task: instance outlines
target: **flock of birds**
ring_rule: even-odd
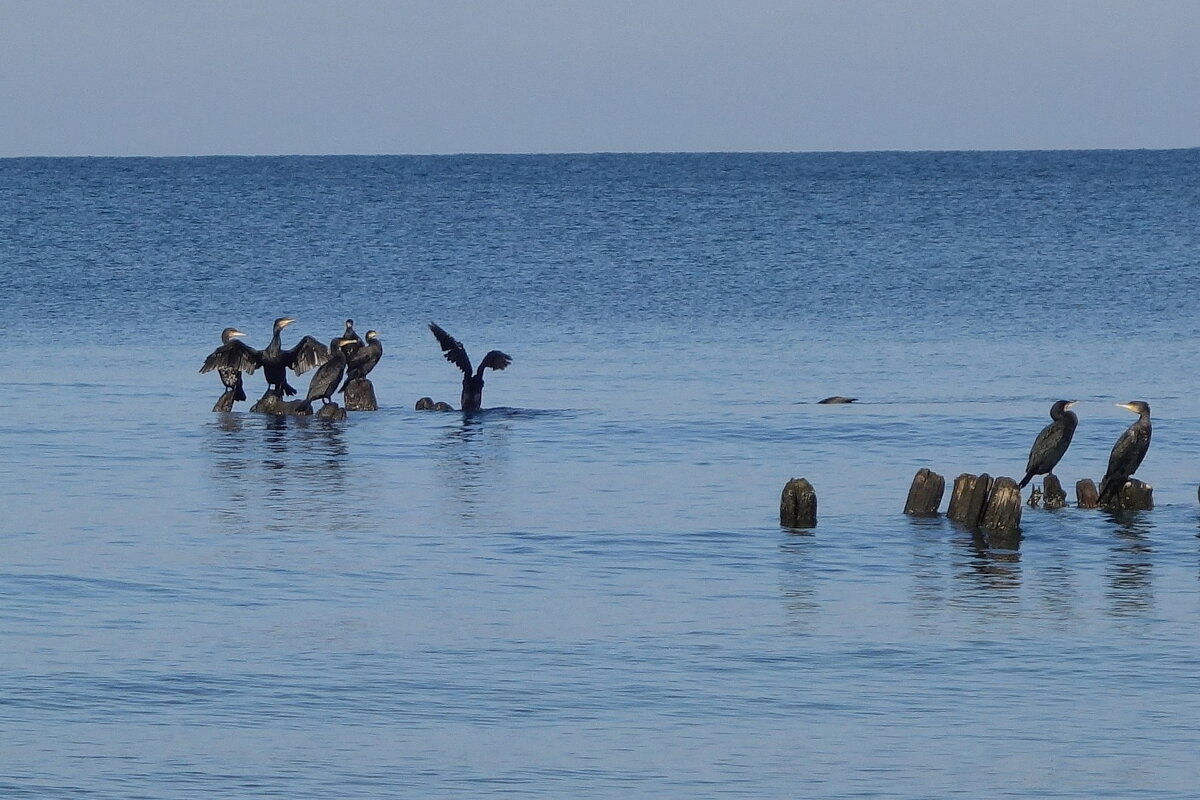
[[[317,367],[304,400],[297,410],[308,414],[317,398],[327,405],[336,391],[344,391],[351,381],[365,378],[382,358],[383,348],[376,331],[370,329],[363,338],[354,331],[354,321],[347,318],[344,331],[326,346],[313,337],[305,335],[290,350],[282,347],[281,332],[296,320],[283,316],[274,322],[272,338],[265,349],[257,350],[239,340],[246,335],[235,328],[225,328],[221,335],[222,344],[204,360],[200,373],[217,370],[227,393],[233,393],[233,401],[245,400],[242,373],[252,374],[261,367],[270,392],[280,398],[298,393],[287,381],[288,368],[298,375]],[[1143,461],[1151,441],[1150,407],[1146,402],[1137,400],[1117,405],[1139,415],[1115,443],[1098,493],[1101,504],[1111,503]],[[1040,431],[1030,451],[1025,474],[1018,487],[1024,488],[1034,476],[1050,474],[1070,447],[1079,419],[1071,409],[1077,401],[1056,400],[1049,411],[1052,422]],[[446,359],[463,371],[461,411],[469,412],[481,409],[485,369],[504,370],[513,360],[500,350],[489,351],[475,369],[462,343],[433,322],[428,324]],[[852,402],[853,398],[835,397],[821,403]]]
[[[272,337],[266,348],[258,350],[240,341],[245,334],[235,328],[225,328],[221,335],[222,344],[207,357],[200,369],[201,373],[217,370],[227,395],[232,393],[232,402],[246,400],[242,374],[252,374],[261,367],[268,386],[267,393],[281,398],[298,394],[287,381],[287,369],[299,375],[317,366],[304,400],[296,410],[301,413],[311,413],[313,403],[320,398],[322,405],[330,404],[335,391],[344,392],[351,381],[364,379],[382,358],[383,346],[375,330],[368,330],[364,339],[355,332],[353,319],[346,319],[344,333],[332,339],[327,347],[312,336],[304,335],[294,347],[284,349],[281,336],[283,330],[297,320],[289,317],[275,319]],[[461,407],[462,411],[476,411],[481,408],[485,369],[504,370],[513,360],[499,349],[488,352],[475,371],[463,345],[435,323],[428,326],[441,347],[444,357],[463,372]]]
[[[1119,437],[1110,454],[1106,471],[1099,488],[1099,501],[1101,505],[1111,505],[1125,484],[1133,475],[1142,462],[1149,448],[1152,433],[1149,403],[1136,400],[1116,405],[1139,415],[1138,419]],[[1058,400],[1050,408],[1051,422],[1037,436],[1031,449],[1024,477],[1018,485],[1023,489],[1035,475],[1049,474],[1067,451],[1078,424],[1077,415],[1069,409],[1078,401]]]

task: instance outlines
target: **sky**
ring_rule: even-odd
[[[0,0],[0,157],[41,155],[373,154],[585,152],[953,150],[1194,147],[1200,145],[1200,3],[1192,0],[722,0],[120,0]]]

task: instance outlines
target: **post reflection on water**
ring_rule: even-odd
[[[1154,526],[1148,512],[1131,512],[1105,513],[1116,524],[1114,543],[1110,550],[1110,560],[1105,571],[1108,585],[1108,595],[1113,613],[1120,616],[1143,613],[1153,607],[1152,560],[1154,552],[1149,540]]]
[[[221,524],[231,531],[284,530],[293,526],[298,508],[303,510],[307,524],[341,525],[342,503],[311,503],[314,492],[336,494],[348,485],[343,465],[349,452],[341,426],[336,421],[304,417],[248,416],[225,412],[209,426],[205,448],[214,456],[210,472],[220,500],[214,501],[214,510]]]
[[[810,530],[791,529],[786,531],[786,538],[780,543],[781,563],[783,569],[781,592],[786,613],[796,622],[803,621],[820,608],[816,593],[817,571],[813,564],[811,551],[818,546],[814,532]]]

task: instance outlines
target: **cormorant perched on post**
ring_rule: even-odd
[[[246,335],[232,326],[223,330],[221,336],[222,345],[207,357],[199,372],[204,373],[216,368],[227,393],[233,392],[233,397],[229,404],[247,399],[243,386],[242,372],[252,373],[258,368],[258,362],[254,356],[255,351],[236,339]]]
[[[358,348],[347,358],[346,371],[346,379],[342,386],[340,391],[344,392],[348,383],[353,380],[365,378],[381,359],[383,348],[376,331],[370,329],[366,334],[366,344]],[[343,353],[348,349],[343,345]]]
[[[296,394],[296,390],[286,382],[286,369],[291,368],[297,375],[325,362],[329,355],[324,345],[311,336],[305,336],[290,350],[283,349],[280,337],[282,330],[296,320],[282,316],[274,321],[273,336],[266,349],[259,351],[236,340],[230,343],[230,349],[220,348],[212,354],[201,369],[202,373],[218,367],[232,367],[244,372],[253,372],[253,368],[247,369],[247,364],[263,368],[269,391],[280,397]]]
[[[1053,421],[1038,434],[1030,451],[1025,476],[1019,484],[1019,488],[1024,488],[1034,476],[1051,473],[1070,445],[1078,423],[1078,419],[1075,413],[1069,410],[1077,401],[1058,400],[1051,407],[1050,416]]]
[[[1111,452],[1106,473],[1099,488],[1099,503],[1103,506],[1111,506],[1128,479],[1134,474],[1147,453],[1152,434],[1149,404],[1143,401],[1131,401],[1117,405],[1139,415],[1138,419],[1123,433],[1114,446]]]
[[[363,339],[354,331],[354,320],[348,318],[345,322],[345,330],[341,338],[346,342],[340,347],[346,356],[348,361],[360,347],[364,344]]]
[[[482,391],[484,384],[483,373],[486,368],[502,370],[511,364],[512,359],[501,351],[495,350],[488,352],[480,363],[477,371],[473,376],[471,363],[462,344],[445,332],[442,328],[431,322],[429,326],[439,343],[446,359],[457,366],[464,374],[461,398],[461,410],[467,412],[480,410],[481,405]]]
[[[355,340],[348,338],[340,337],[332,340],[329,347],[330,356],[327,361],[318,368],[310,382],[305,400],[296,407],[297,413],[311,413],[313,401],[319,398],[323,401],[323,406],[329,403],[332,395],[336,390],[345,370],[346,365],[345,346]]]

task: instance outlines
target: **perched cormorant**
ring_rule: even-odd
[[[357,350],[364,345],[363,339],[354,331],[354,319],[347,319],[345,322],[345,330],[341,338],[345,343],[340,347],[349,361]]]
[[[1025,476],[1019,484],[1019,488],[1024,488],[1035,475],[1042,475],[1051,473],[1070,445],[1078,423],[1078,419],[1075,413],[1069,410],[1077,401],[1057,400],[1050,409],[1051,423],[1042,429],[1036,438],[1029,455]]]
[[[348,383],[352,380],[365,378],[380,360],[384,350],[375,330],[369,330],[366,334],[366,344],[358,348],[347,358],[346,379],[342,386],[340,391],[344,392]],[[343,353],[347,349],[343,347]]]
[[[327,405],[341,380],[346,367],[345,346],[355,340],[348,338],[340,337],[332,340],[329,347],[330,356],[317,370],[310,381],[305,400],[297,406],[296,411],[300,413],[311,413],[313,401],[319,398]]]
[[[236,339],[246,335],[232,326],[223,330],[221,336],[222,345],[215,350],[208,356],[199,371],[205,373],[215,368],[218,372],[226,392],[234,392],[233,402],[247,400],[243,387],[242,372],[252,373],[258,368],[258,361],[254,358],[252,349]]]
[[[281,342],[281,331],[296,320],[292,318],[282,317],[274,321],[272,339],[265,350],[256,352],[270,390],[279,397],[294,395],[298,392],[286,382],[286,371],[289,367],[298,375],[325,362],[330,356],[324,345],[311,336],[304,336],[292,349],[283,349]]]
[[[501,351],[495,350],[488,352],[480,363],[476,373],[472,375],[472,365],[461,342],[453,338],[433,322],[428,325],[439,343],[446,359],[457,366],[464,374],[461,398],[461,410],[465,412],[477,411],[481,408],[482,391],[484,384],[483,373],[486,368],[502,370],[511,364],[512,359]]]
[[[1101,506],[1111,506],[1126,482],[1136,472],[1148,450],[1152,434],[1149,403],[1135,400],[1117,405],[1139,415],[1138,419],[1122,434],[1111,451],[1106,472],[1099,488],[1099,501]]]

